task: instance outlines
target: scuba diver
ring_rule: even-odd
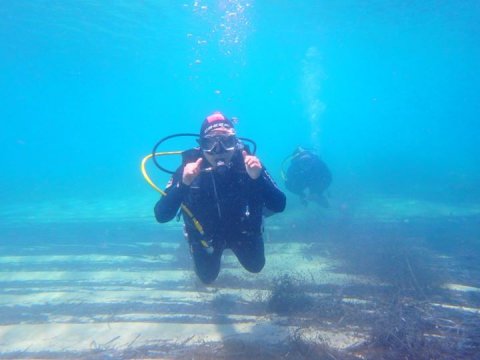
[[[299,196],[302,204],[307,205],[309,200],[313,201],[324,207],[329,207],[329,202],[323,193],[329,186],[332,180],[332,176],[330,171],[326,164],[321,160],[319,156],[312,151],[303,148],[299,146],[292,155],[285,159],[282,166],[288,161],[290,161],[289,167],[286,173],[282,170],[282,174],[284,179],[286,188],[291,192]]]
[[[183,216],[185,233],[193,260],[195,272],[202,282],[206,284],[212,283],[219,275],[222,252],[226,249],[231,249],[243,267],[250,272],[257,273],[261,271],[265,263],[263,235],[263,226],[264,210],[272,212],[282,212],[286,205],[286,196],[276,185],[258,158],[250,152],[249,147],[236,134],[233,123],[220,112],[215,112],[206,118],[201,125],[198,147],[182,152],[182,164],[173,175],[167,185],[164,194],[154,207],[155,219],[162,224],[173,219],[181,207]]]

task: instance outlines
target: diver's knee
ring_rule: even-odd
[[[244,264],[244,268],[248,271],[252,273],[257,273],[261,272],[265,265],[265,257],[262,257],[253,262],[249,262],[248,264]]]
[[[196,267],[195,265],[195,272],[196,274],[203,284],[210,284],[214,282],[217,278],[219,274],[220,268],[216,266],[210,266],[212,267],[205,266],[201,268],[197,265]]]
[[[197,275],[200,280],[203,284],[208,285],[214,282],[218,276],[218,272],[217,274],[206,274],[198,273],[197,271]]]

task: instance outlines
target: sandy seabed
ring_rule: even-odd
[[[474,358],[480,350],[480,267],[477,260],[480,250],[480,217],[477,209],[449,211],[442,208],[432,216],[422,216],[420,203],[411,212],[405,201],[393,206],[391,199],[376,200],[377,217],[369,207],[345,211],[302,209],[267,220],[265,236],[267,264],[260,274],[251,274],[242,269],[230,251],[225,252],[221,274],[212,286],[204,286],[195,278],[180,224],[159,225],[143,215],[130,218],[122,212],[111,218],[100,216],[95,221],[87,216],[55,216],[56,211],[45,205],[42,212],[22,222],[18,211],[10,209],[0,225],[0,358],[85,359],[128,359],[133,358],[178,359],[369,359]]]

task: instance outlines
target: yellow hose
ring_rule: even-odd
[[[145,156],[142,161],[141,164],[141,171],[145,179],[153,188],[159,192],[165,197],[166,193],[154,184],[150,177],[148,175],[146,169],[146,163],[149,159],[153,158],[153,154],[148,154],[150,155]],[[182,151],[173,151],[169,152],[161,152],[155,153],[155,156],[176,155],[178,155],[182,154]]]
[[[165,192],[157,186],[155,184],[151,179],[148,174],[146,170],[146,165],[147,161],[155,156],[178,155],[182,154],[182,151],[172,151],[170,152],[158,152],[154,154],[150,154],[146,156],[142,159],[141,166],[141,170],[142,174],[149,185],[159,192],[162,196],[166,196]],[[190,217],[194,224],[196,228],[200,233],[200,234],[204,235],[204,231],[202,226],[187,206],[182,203],[181,206],[182,210]]]

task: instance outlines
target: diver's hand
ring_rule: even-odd
[[[257,179],[261,174],[262,170],[262,166],[259,159],[256,156],[250,155],[249,156],[245,150],[242,153],[247,173],[252,179]]]
[[[203,159],[204,158],[200,158],[195,161],[196,162],[187,163],[184,168],[183,172],[182,179],[183,184],[190,186],[193,181],[199,174],[201,170],[201,166]]]

